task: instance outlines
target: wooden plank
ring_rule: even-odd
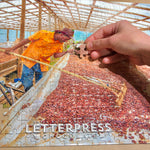
[[[18,59],[17,58],[3,63],[0,63],[0,71],[5,70],[3,69],[10,68],[12,66],[17,65]]]
[[[15,66],[12,66],[3,70],[0,71],[0,75],[3,76],[5,76],[17,70],[17,65],[13,65]]]

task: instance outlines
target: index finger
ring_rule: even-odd
[[[116,29],[118,26],[118,22],[116,23],[114,23],[103,27],[98,30],[86,39],[84,43],[86,43],[86,44],[90,41],[91,41],[99,39],[105,38],[114,34],[116,30]]]

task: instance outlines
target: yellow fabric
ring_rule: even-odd
[[[58,41],[54,41],[54,32],[46,31],[47,30],[43,30],[36,32],[36,33],[29,37],[29,39],[31,42],[31,43],[28,48],[24,51],[23,56],[26,56],[36,60],[38,60],[45,63],[50,63],[50,56],[51,56],[56,53],[59,53],[63,51],[63,43],[61,43]],[[22,59],[24,64],[29,68],[33,67],[36,63],[25,59]],[[42,65],[40,64],[42,73],[44,71],[48,71],[48,66]]]

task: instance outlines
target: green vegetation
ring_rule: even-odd
[[[52,56],[50,60],[50,65],[54,65],[60,58],[55,58]]]
[[[4,103],[3,106],[3,108],[9,108],[10,107],[9,103]]]

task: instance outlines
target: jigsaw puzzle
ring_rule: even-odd
[[[127,62],[120,64],[124,66],[124,73],[121,69],[116,75],[112,69],[118,68],[118,65],[110,66],[109,68],[98,67],[100,61],[90,62],[89,61],[87,56],[80,59],[75,55],[70,55],[68,54],[59,60],[56,66],[69,72],[69,73],[61,72],[56,69],[51,69],[41,81],[39,82],[20,98],[5,114],[7,117],[7,121],[5,118],[1,124],[1,137],[0,144],[4,146],[26,146],[28,145],[33,146],[37,145],[41,146],[76,145],[81,145],[114,144],[126,144],[145,143],[149,143],[150,131],[150,121],[149,123],[150,115],[150,109],[148,101],[149,99],[149,94],[145,92],[147,85],[147,81],[142,80],[145,78],[140,77],[139,71]],[[128,81],[126,79],[123,75],[127,70],[131,73],[127,75]],[[135,82],[132,80],[133,72],[136,76]],[[139,83],[143,85],[142,89],[138,89],[138,85]],[[69,74],[71,71],[74,74]],[[143,89],[145,91],[140,93]],[[129,79],[131,78],[132,82]]]
[[[18,57],[22,57],[17,50],[14,51],[15,55],[9,55],[3,52],[0,52],[0,124],[0,148],[5,147],[13,147],[44,146],[70,146],[85,145],[132,144],[150,144],[150,67],[145,65],[139,66],[132,64],[127,60],[124,60],[118,63],[107,65],[102,64],[99,60],[91,61],[87,47],[83,40],[74,41],[74,40],[64,44],[65,50],[72,50],[72,53],[68,53],[60,58],[51,57],[51,64],[42,63],[50,68],[39,81],[35,84],[35,75],[33,81],[33,86],[27,91],[25,91],[20,79],[18,78],[16,73],[18,61]],[[133,7],[145,9],[143,8],[149,9],[144,5],[139,5],[136,3],[121,3],[122,5],[117,4],[123,9],[119,14],[118,10],[117,13],[114,17],[123,13],[127,10]],[[51,3],[62,7],[58,2],[67,3],[67,8],[73,4],[77,7],[79,5],[86,7],[80,0],[76,2],[54,1],[52,0]],[[93,11],[104,4],[110,2],[96,1],[91,0],[93,4],[86,6],[93,6],[91,9],[91,13],[88,18],[89,21]],[[42,3],[45,8],[44,13],[46,10],[49,2],[42,0]],[[38,3],[35,0],[29,1],[27,0],[29,6]],[[0,43],[0,47],[7,48],[6,43]],[[8,6],[12,4],[14,7],[12,0],[11,2],[5,1]],[[78,27],[82,27],[82,17]],[[88,27],[93,25],[88,23],[83,26]],[[135,21],[133,23],[140,21],[134,16]],[[106,18],[106,23],[109,23],[110,18]],[[0,10],[5,12],[1,6],[0,4]],[[80,39],[79,34],[75,38]],[[35,63],[41,63],[37,59]],[[145,21],[150,24],[149,20]],[[130,19],[126,15],[126,19]],[[99,23],[97,27],[101,26]],[[97,20],[103,19],[102,17]],[[0,16],[2,15],[0,11]]]

